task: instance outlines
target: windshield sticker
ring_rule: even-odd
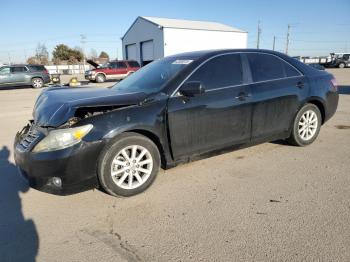
[[[186,65],[190,64],[193,60],[174,60],[176,61],[172,62],[172,64],[179,64]]]

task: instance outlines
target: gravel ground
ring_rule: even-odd
[[[313,145],[304,148],[294,147],[277,143],[268,143],[183,165],[161,172],[153,186],[143,194],[128,198],[115,198],[96,190],[65,197],[50,195],[28,188],[18,175],[13,161],[12,146],[14,135],[29,119],[35,99],[40,91],[31,89],[0,90],[0,208],[0,261],[214,261],[350,261],[350,96],[350,69],[335,69],[330,71],[335,74],[341,87],[342,94],[336,115],[322,127],[319,137]],[[110,81],[103,86],[114,84]]]

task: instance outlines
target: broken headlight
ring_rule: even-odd
[[[69,128],[53,130],[49,132],[49,134],[34,147],[33,152],[44,152],[60,150],[66,148],[70,147],[80,142],[82,138],[90,132],[94,125],[89,124],[87,125],[81,126],[73,128]]]

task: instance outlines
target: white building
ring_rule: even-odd
[[[175,54],[185,52],[203,50],[218,49],[247,48],[247,39],[248,33],[239,29],[230,26],[215,22],[197,21],[149,17],[138,17],[127,31],[122,38],[123,58],[137,61],[141,64],[144,65],[156,59]]]

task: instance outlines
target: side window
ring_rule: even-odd
[[[9,74],[10,72],[10,67],[4,67],[0,68],[0,74]]]
[[[298,76],[301,74],[297,70],[286,62],[272,55],[259,53],[248,53],[247,55],[251,70],[253,79],[254,82],[264,81],[283,78],[286,77]]]
[[[298,71],[293,67],[289,64],[285,62],[281,61],[284,65],[284,68],[286,76],[287,77],[300,76],[300,72]]]
[[[11,73],[20,73],[25,72],[28,70],[24,67],[12,67],[11,69]]]
[[[109,63],[109,67],[112,68],[118,68],[117,65],[117,63]]]
[[[117,68],[121,69],[126,68],[127,68],[127,65],[123,62],[117,62]]]
[[[128,61],[129,66],[132,67],[140,67],[139,63],[136,61]]]
[[[187,81],[200,81],[203,85],[206,90],[209,90],[217,88],[238,85],[243,83],[243,73],[241,61],[241,58],[239,54],[231,54],[229,55],[222,55],[214,58],[210,60],[200,67]]]
[[[278,58],[274,56],[265,54],[255,53],[248,53],[247,55],[251,70],[253,81],[256,82],[276,79],[285,77],[283,65],[281,60]]]

